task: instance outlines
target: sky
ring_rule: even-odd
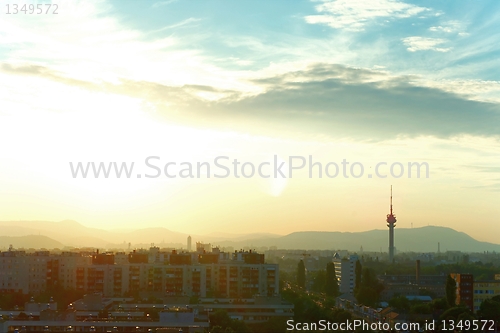
[[[75,220],[87,226],[106,229],[160,227],[187,233],[288,233],[307,230],[352,232],[386,228],[391,184],[398,229],[432,225],[450,227],[483,241],[498,242],[500,207],[500,65],[500,3],[496,1],[297,0],[255,1],[177,0],[155,1],[28,1],[25,14],[19,1],[0,1],[0,221],[44,220],[48,221]],[[219,156],[229,168],[234,159],[257,167],[264,162],[267,178],[256,175],[246,178],[233,173],[222,179],[201,171],[200,177],[181,177],[182,163],[211,162]],[[135,163],[132,177],[73,177],[71,166],[80,163]],[[409,177],[408,163],[426,164],[430,173]],[[343,160],[349,163],[346,173],[326,170],[326,165],[342,167]],[[29,13],[29,4],[42,4],[43,14]],[[274,163],[283,164],[284,177],[271,171]],[[379,170],[386,178],[373,175],[378,163],[386,163]],[[178,175],[171,179],[164,174],[164,166],[172,161],[167,173]],[[311,163],[321,163],[322,178],[317,165],[309,172]],[[145,163],[148,156],[160,174]],[[291,177],[286,171],[295,166]]]

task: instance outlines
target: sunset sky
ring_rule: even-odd
[[[391,184],[394,189],[394,206],[398,229],[431,225],[450,227],[484,241],[499,243],[500,201],[500,5],[499,1],[393,1],[389,0],[259,1],[172,0],[160,1],[56,1],[58,14],[6,14],[7,6],[22,2],[0,0],[0,221],[45,220],[49,221],[74,220],[88,226],[106,229],[162,226],[175,231],[200,234],[215,232],[239,233],[264,232],[283,234],[301,230],[354,231],[385,229]],[[160,163],[210,161],[220,155],[257,165],[276,157],[286,162],[290,156],[303,156],[324,164],[345,160],[364,164],[364,177],[308,178],[306,167],[291,178],[208,178],[180,179],[135,177],[147,173],[143,160],[149,156],[160,156]],[[69,162],[135,162],[132,178],[72,178]],[[396,163],[424,162],[429,164],[430,177],[367,178],[378,162]]]

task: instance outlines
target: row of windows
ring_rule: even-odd
[[[495,290],[474,290],[474,293],[477,294],[495,294]],[[497,293],[500,293],[500,290],[497,290]]]
[[[475,283],[475,287],[479,288],[484,287],[494,287],[498,288],[500,287],[500,283]]]

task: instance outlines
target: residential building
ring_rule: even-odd
[[[467,306],[473,312],[474,304],[473,292],[474,288],[474,279],[472,274],[464,274],[452,273],[451,276],[456,282],[456,304],[463,304]]]
[[[495,296],[500,296],[500,276],[498,276],[498,279],[492,280],[482,280],[473,282],[473,295],[474,313],[480,308],[482,302],[486,300]]]
[[[336,275],[338,280],[339,290],[341,294],[348,293],[352,294],[354,290],[355,286],[355,269],[356,263],[360,258],[356,255],[350,255],[349,257],[345,257],[341,258],[339,254],[335,253],[332,260],[335,266]]]
[[[152,247],[150,251],[132,251],[127,257],[122,253],[86,253],[63,252],[62,254],[50,254],[47,250],[28,254],[22,251],[12,251],[0,252],[0,292],[21,292],[25,294],[38,294],[57,284],[66,289],[73,289],[86,293],[99,293],[106,297],[122,297],[147,293],[155,297],[172,296],[219,297],[228,298],[250,298],[256,295],[273,296],[279,294],[279,272],[278,265],[265,263],[263,254],[250,251],[238,251],[232,254],[221,252],[217,249],[208,252],[178,253],[175,249],[170,253],[160,252],[158,248]]]

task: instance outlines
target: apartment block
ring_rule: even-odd
[[[352,294],[355,287],[355,267],[359,257],[355,255],[346,256],[341,258],[339,254],[335,253],[332,260],[335,266],[336,275],[338,280],[339,288],[341,294],[347,293]]]
[[[208,252],[204,249],[199,252],[187,253],[180,253],[174,250],[169,253],[162,252],[157,248],[152,248],[148,251],[133,251],[126,256],[122,253],[88,253],[64,252],[60,254],[50,254],[47,250],[28,254],[22,251],[8,251],[0,253],[0,292],[21,292],[25,294],[39,294],[54,285],[60,285],[66,289],[72,289],[86,293],[99,293],[106,297],[118,297],[133,296],[143,292],[158,297],[169,296],[250,298],[256,295],[273,296],[279,294],[279,270],[277,264],[265,264],[264,255],[250,251],[237,251],[233,254],[216,251]]]
[[[498,279],[492,280],[486,280],[474,281],[473,286],[474,286],[473,295],[474,312],[480,309],[481,303],[487,299],[500,295],[500,276],[498,276]],[[497,275],[494,276],[497,278]]]
[[[474,302],[473,297],[474,279],[472,274],[464,274],[452,273],[451,276],[456,282],[456,304],[463,304],[467,306],[472,312],[473,310]]]

